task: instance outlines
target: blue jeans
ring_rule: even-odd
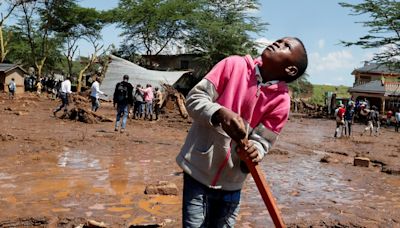
[[[61,101],[62,99],[62,103],[56,110],[55,108],[54,113],[56,113],[62,109],[64,108],[64,112],[66,112],[69,104],[68,95],[69,94],[65,93],[61,92],[60,95]]]
[[[182,224],[184,228],[206,228],[210,227],[223,228],[234,227],[238,214],[239,214],[241,190],[233,191],[229,191],[214,189],[208,187],[198,182],[189,175],[184,172],[184,178],[182,210]]]
[[[96,112],[99,107],[100,107],[100,103],[98,99],[96,97],[90,96],[92,105],[92,111]]]
[[[146,117],[150,119],[151,120],[152,120],[153,112],[153,106],[152,101],[146,101],[145,106],[145,113]]]
[[[123,116],[121,129],[125,129],[128,116],[128,106],[126,103],[125,105],[121,104],[117,104],[117,113],[116,118],[115,129],[118,129],[121,116],[122,114]]]

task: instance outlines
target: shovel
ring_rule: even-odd
[[[244,161],[252,176],[254,180],[264,202],[276,228],[284,228],[286,227],[281,217],[279,209],[276,205],[276,203],[274,199],[271,191],[267,183],[262,171],[257,163],[253,163],[245,153],[247,153],[243,150],[239,150],[238,154],[240,158]],[[246,135],[244,139],[240,140],[240,144],[243,146],[248,145],[248,126],[247,124]],[[240,125],[237,121],[233,121],[235,122]]]

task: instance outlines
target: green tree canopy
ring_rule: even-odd
[[[121,0],[117,8],[110,11],[106,14],[108,21],[117,23],[123,29],[123,33],[121,35],[125,37],[125,41],[136,50],[142,51],[146,54],[150,55],[159,54],[168,45],[174,44],[181,39],[182,39],[186,30],[186,24],[187,18],[191,13],[195,5],[195,1],[181,0],[171,0],[167,1],[159,0]]]
[[[351,42],[343,41],[342,43],[346,46],[356,45],[365,48],[379,48],[386,47],[385,51],[375,54],[373,60],[379,63],[385,64],[389,66],[393,66],[400,67],[400,62],[399,58],[400,54],[400,2],[397,0],[366,0],[362,3],[358,4],[351,4],[343,2],[339,3],[342,7],[351,8],[351,14],[356,16],[365,14],[369,16],[370,20],[359,22],[364,26],[370,28],[368,34],[359,38],[357,41]]]
[[[240,55],[252,53],[257,54],[255,50],[256,45],[250,36],[250,33],[257,33],[265,30],[266,23],[262,23],[259,18],[252,16],[251,10],[257,10],[259,6],[258,1],[254,0],[249,0],[237,1],[233,0],[217,1],[208,1],[202,0],[198,7],[190,19],[190,29],[186,40],[186,44],[195,54],[202,54],[202,60],[208,69],[213,65],[227,56],[235,54]]]

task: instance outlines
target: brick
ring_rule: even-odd
[[[367,167],[369,167],[370,159],[365,157],[355,157],[354,160],[354,166]]]

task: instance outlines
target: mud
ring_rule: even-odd
[[[86,224],[88,220],[103,222],[110,227],[180,227],[181,218],[180,213],[182,182],[182,172],[175,162],[175,157],[184,141],[191,120],[181,119],[177,111],[163,114],[160,121],[129,120],[126,133],[114,132],[113,123],[106,122],[89,124],[52,117],[52,109],[59,105],[59,101],[31,94],[25,94],[10,102],[3,93],[0,97],[0,227],[73,227]],[[333,138],[335,124],[333,120],[293,118],[289,121],[274,148],[261,165],[281,211],[284,221],[290,227],[400,227],[400,134],[396,134],[393,129],[382,128],[379,136],[359,136],[365,125],[355,124],[353,138]],[[253,181],[250,177],[244,188],[240,215],[236,227],[274,227]],[[160,180],[173,183],[178,187],[178,195],[148,195],[144,193],[147,185],[158,184]],[[110,103],[103,103],[98,113],[114,120],[115,113]],[[368,157],[371,161],[369,168],[352,166],[354,156]]]

